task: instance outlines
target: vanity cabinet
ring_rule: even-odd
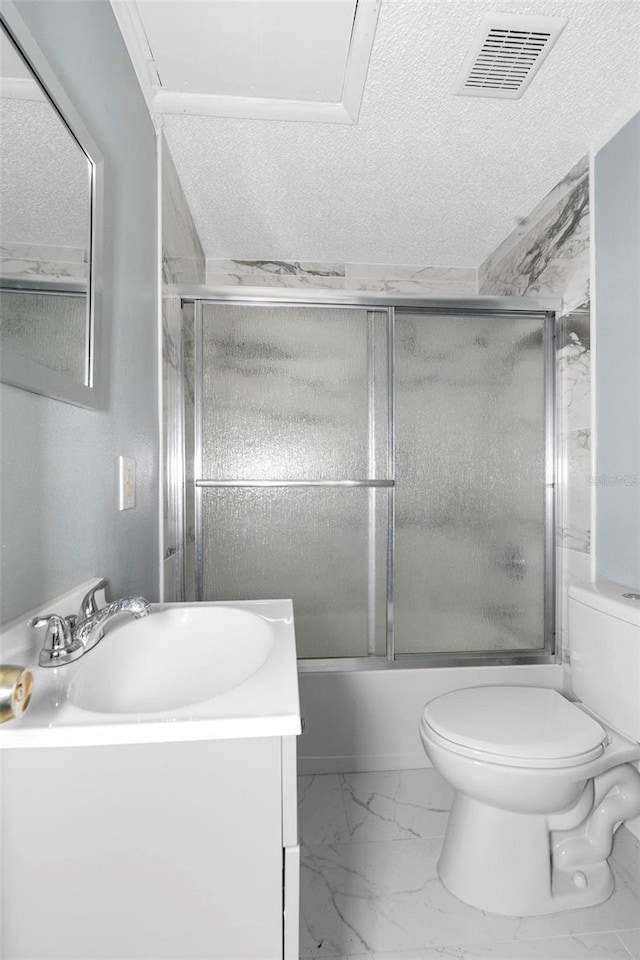
[[[298,955],[299,848],[297,838],[295,736],[4,750],[0,754],[2,837],[2,954],[3,958],[143,960],[235,960],[294,960]]]

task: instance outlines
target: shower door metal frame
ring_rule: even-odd
[[[386,628],[386,654],[354,657],[306,659],[298,661],[298,671],[307,672],[487,665],[545,664],[555,662],[555,520],[556,516],[555,319],[559,305],[557,301],[542,299],[490,297],[435,299],[387,294],[351,294],[329,290],[308,295],[296,290],[253,290],[192,288],[180,291],[181,299],[194,305],[195,329],[194,423],[195,429],[194,458],[196,558],[196,598],[201,601],[203,593],[202,490],[207,488],[270,487],[362,487],[387,489]],[[500,315],[518,318],[536,316],[543,320],[543,340],[545,391],[544,542],[544,644],[533,650],[468,651],[403,654],[395,655],[394,630],[395,458],[395,432],[394,333],[396,308],[412,312],[439,315]],[[202,307],[204,303],[217,305],[338,307],[364,309],[387,314],[387,478],[362,480],[215,480],[202,477]]]

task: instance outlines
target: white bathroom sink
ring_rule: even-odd
[[[6,633],[0,632],[0,646],[13,652],[11,661],[29,667],[33,675],[33,693],[30,706],[17,723],[5,723],[0,730],[0,750],[30,747],[65,747],[296,736],[301,730],[293,608],[291,600],[260,600],[151,604],[151,614],[136,621],[123,613],[109,622],[99,643],[74,662],[54,668],[38,665],[42,638],[30,629],[20,644],[8,649]],[[72,613],[93,582],[86,582],[73,594],[65,595],[29,612],[29,619],[55,609]],[[25,617],[14,628],[25,630]]]
[[[165,712],[211,700],[241,684],[258,671],[271,654],[274,638],[268,622],[255,614],[232,606],[202,604],[151,608],[153,613],[139,620],[119,618],[108,627],[103,639],[80,660],[66,691],[67,700],[83,710],[104,714],[144,714]]]

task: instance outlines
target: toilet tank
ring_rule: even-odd
[[[572,585],[568,591],[568,624],[572,687],[575,695],[581,702],[618,731],[635,740],[640,742],[640,599],[633,599],[634,591],[619,584],[604,582]],[[623,594],[632,594],[631,599]]]

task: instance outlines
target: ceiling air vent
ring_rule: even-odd
[[[474,38],[473,44],[454,89],[456,95],[514,99],[520,98],[540,68],[567,23],[567,19],[513,14],[489,14],[484,17]]]

